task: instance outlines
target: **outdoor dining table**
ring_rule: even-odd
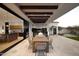
[[[45,51],[48,52],[49,52],[49,41],[46,36],[43,35],[41,36],[36,35],[32,40],[33,50],[33,52],[37,52],[36,51],[35,47],[36,49],[35,44],[38,43],[46,43],[46,47]]]

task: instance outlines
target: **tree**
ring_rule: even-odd
[[[69,29],[71,34],[75,34],[76,35],[78,31],[79,33],[79,26],[75,26],[71,27],[67,27],[68,31]]]

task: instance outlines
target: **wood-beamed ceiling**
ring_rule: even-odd
[[[12,4],[1,3],[5,6],[2,6],[2,8],[7,10],[7,11],[20,18],[23,20],[25,20],[30,21],[28,22],[32,24],[37,23],[42,23],[47,25],[47,24],[51,23],[58,18],[71,10],[76,7],[79,6],[79,3],[10,3]],[[51,16],[49,17],[47,17],[47,16]],[[44,16],[45,16],[46,16],[45,18]],[[23,6],[25,7],[22,7]]]
[[[58,5],[54,5],[54,4],[53,5],[27,5],[25,4],[25,5],[22,5],[20,4],[18,6],[33,23],[45,23],[50,18],[51,15],[53,15],[53,11],[52,12],[50,10],[55,10],[58,9]],[[31,11],[28,11],[28,10],[31,10]],[[36,10],[35,12],[34,10]],[[48,10],[46,11],[46,10]],[[27,11],[26,10],[27,10]],[[45,11],[44,10],[45,10]],[[48,11],[49,10],[49,11]],[[36,16],[35,16],[36,15]]]

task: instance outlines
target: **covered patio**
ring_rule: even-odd
[[[45,4],[43,3],[13,3],[9,4],[5,3],[1,3],[0,6],[0,10],[1,16],[0,16],[2,20],[0,20],[0,26],[1,34],[0,32],[1,39],[0,43],[5,42],[3,43],[8,42],[9,42],[15,39],[16,41],[17,39],[15,38],[21,37],[23,38],[19,38],[20,42],[15,45],[13,43],[13,47],[11,44],[12,47],[8,49],[2,50],[3,54],[0,55],[5,56],[40,56],[35,54],[37,53],[35,52],[35,53],[33,52],[34,48],[38,51],[37,52],[40,52],[37,50],[43,51],[47,54],[44,56],[50,56],[67,55],[79,55],[79,51],[78,53],[79,48],[78,44],[79,44],[77,41],[72,40],[65,37],[61,36],[58,35],[58,22],[53,21],[55,20],[61,16],[68,12],[79,5],[78,3],[48,3],[50,4],[46,3]],[[37,35],[41,32],[44,35],[41,37],[39,37],[40,35],[39,36]],[[44,49],[40,48],[41,47],[44,42],[45,44]],[[30,45],[31,43],[32,48],[28,48]],[[40,46],[39,49],[36,49],[39,45]],[[52,48],[50,47],[50,43],[52,47],[53,46]],[[33,45],[38,44],[35,46]],[[47,50],[48,52],[48,53],[46,52]],[[43,56],[45,55],[40,55],[42,56]],[[40,44],[37,43],[42,43]],[[18,35],[15,35],[16,34]],[[53,41],[50,41],[51,40]],[[43,50],[40,50],[41,49]]]

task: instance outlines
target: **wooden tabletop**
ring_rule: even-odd
[[[48,42],[49,41],[46,36],[42,35],[40,36],[36,35],[33,39],[32,41],[47,41]]]

